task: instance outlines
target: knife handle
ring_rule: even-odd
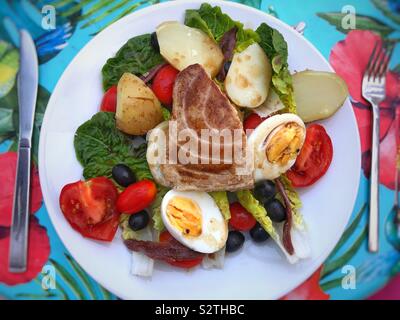
[[[16,178],[13,208],[12,222],[10,242],[9,268],[10,272],[20,273],[26,271],[27,261],[27,242],[29,219],[29,202],[30,177],[31,151],[30,147],[22,146],[20,144],[18,155]]]

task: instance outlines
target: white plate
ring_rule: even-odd
[[[333,117],[323,122],[333,141],[334,157],[328,173],[314,185],[301,191],[304,206],[302,211],[309,227],[313,257],[295,265],[289,265],[272,241],[264,245],[257,245],[248,240],[240,252],[227,256],[224,270],[205,270],[198,268],[189,272],[158,264],[151,280],[130,275],[130,255],[118,235],[110,245],[85,239],[72,229],[61,213],[58,202],[60,190],[65,184],[81,179],[82,168],[76,159],[73,144],[74,132],[80,125],[98,111],[102,96],[101,69],[107,59],[113,56],[122,45],[133,36],[153,32],[158,24],[167,20],[183,20],[185,9],[199,7],[202,1],[174,1],[151,6],[125,17],[104,30],[90,41],[73,60],[61,77],[50,99],[43,122],[40,142],[39,165],[42,190],[49,215],[61,239],[74,258],[95,280],[121,298],[130,299],[276,299],[289,292],[309,277],[323,262],[339,239],[351,214],[358,189],[360,169],[360,143],[354,115],[349,101]],[[292,71],[308,69],[321,70],[332,70],[328,63],[313,45],[289,26],[269,15],[249,7],[230,2],[208,1],[222,7],[223,11],[251,28],[256,28],[261,22],[266,22],[284,35],[289,47],[289,63]]]

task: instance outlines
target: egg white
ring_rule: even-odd
[[[173,190],[170,190],[163,198],[161,206],[161,214],[164,225],[169,232],[177,241],[195,251],[203,253],[212,253],[216,252],[224,247],[228,236],[228,226],[212,197],[207,192],[185,192]],[[197,237],[192,237],[184,236],[181,231],[176,229],[171,223],[167,215],[167,206],[170,200],[176,196],[188,198],[197,203],[201,211],[202,217],[202,233]]]
[[[276,163],[271,163],[266,156],[267,143],[264,143],[271,133],[278,127],[283,124],[293,122],[297,123],[304,131],[303,139],[301,142],[301,146],[304,144],[305,132],[306,129],[303,121],[295,114],[286,113],[286,114],[275,115],[265,120],[253,131],[248,139],[248,143],[253,152],[254,158],[254,172],[253,174],[256,182],[262,180],[271,180],[279,177],[279,176],[287,171],[294,165],[296,158],[289,160],[287,164],[283,165]]]

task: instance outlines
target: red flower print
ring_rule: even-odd
[[[13,202],[14,187],[16,174],[17,157],[17,153],[13,152],[7,152],[0,155],[0,204],[0,226],[5,226],[7,227],[11,225]],[[42,204],[42,196],[37,168],[34,165],[31,172],[31,191],[30,210],[32,214],[40,208]]]
[[[45,228],[39,225],[37,218],[33,216],[30,217],[29,233],[28,258],[27,271],[23,273],[11,273],[8,271],[9,259],[9,249],[10,243],[9,232],[9,228],[5,227],[0,227],[0,282],[10,285],[14,285],[28,282],[35,278],[42,269],[44,265],[47,261],[50,253],[50,248],[49,239]]]
[[[335,70],[347,83],[350,93],[354,110],[358,125],[361,142],[362,160],[362,167],[365,175],[369,178],[370,168],[371,144],[372,116],[371,108],[368,103],[362,96],[362,78],[369,59],[377,40],[382,44],[382,38],[378,35],[370,31],[355,30],[350,32],[345,39],[336,44],[332,50],[330,57],[330,62]],[[389,188],[394,189],[395,167],[397,154],[396,145],[396,141],[399,141],[400,97],[400,74],[396,73],[392,71],[388,71],[386,81],[386,98],[380,105],[380,182]]]
[[[324,293],[319,284],[321,269],[322,271],[322,265],[311,277],[298,287],[280,299],[283,300],[328,300],[331,295]]]

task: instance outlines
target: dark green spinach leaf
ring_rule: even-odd
[[[131,147],[131,143],[127,137],[115,127],[114,113],[104,112],[99,112],[79,127],[75,134],[74,145],[77,158],[84,168],[83,177],[87,179],[99,176],[111,177],[112,167],[118,164],[124,164],[130,167],[139,180],[146,179],[153,179],[147,163],[145,153],[136,151]]]
[[[131,39],[122,47],[120,49],[114,57],[107,60],[106,64],[102,67],[103,85],[104,90],[106,90],[113,85],[116,85],[124,72],[129,72],[138,75],[142,75],[149,71],[150,69],[164,61],[161,55],[151,45],[151,34],[144,34]]]

